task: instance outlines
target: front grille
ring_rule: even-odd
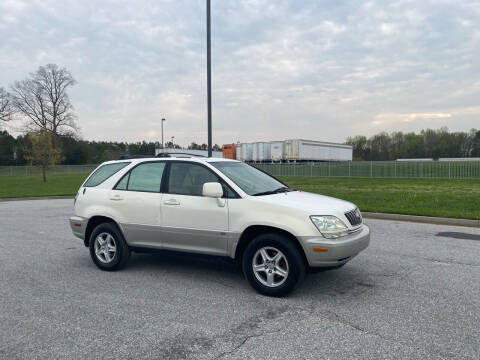
[[[362,222],[362,217],[360,212],[358,208],[355,209],[345,213],[346,218],[347,218],[352,226],[356,226],[361,224]]]

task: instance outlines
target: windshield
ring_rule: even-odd
[[[218,162],[211,162],[210,164],[218,169],[237,185],[245,192],[250,195],[257,195],[255,196],[273,194],[279,192],[289,191],[291,190],[284,184],[265,173],[255,168],[244,163],[225,161]]]

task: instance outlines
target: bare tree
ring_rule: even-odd
[[[75,85],[76,82],[70,73],[66,68],[61,68],[55,64],[48,64],[45,66],[41,66],[36,72],[31,74],[27,79],[19,82],[15,82],[11,89],[11,94],[13,105],[19,114],[23,115],[27,121],[26,126],[26,130],[33,131],[40,131],[44,130],[56,135],[74,134],[78,129],[76,123],[76,118],[73,112],[73,107],[68,96],[67,91],[69,87]]]
[[[13,109],[11,98],[8,92],[3,89],[5,88],[0,88],[0,121],[7,121],[11,119],[14,112],[14,107]]]

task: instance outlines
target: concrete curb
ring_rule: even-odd
[[[0,198],[0,202],[18,201],[33,200],[41,200],[60,199],[74,199],[74,196],[68,195],[64,195],[66,196],[53,196],[33,197],[29,197],[9,198]]]
[[[423,216],[405,215],[397,214],[377,213],[367,212],[362,212],[363,218],[377,219],[399,221],[414,222],[431,224],[442,225],[460,226],[471,227],[480,227],[480,220],[463,219],[449,218],[433,217]]]

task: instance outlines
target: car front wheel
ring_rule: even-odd
[[[109,222],[98,225],[92,232],[90,238],[90,254],[94,263],[102,270],[111,271],[117,270],[123,268],[129,260],[130,254],[130,250],[128,247],[122,234],[114,223]]]
[[[270,296],[282,296],[287,294],[294,289],[297,284],[303,279],[305,272],[305,265],[302,256],[297,248],[290,239],[280,234],[273,233],[260,235],[253,239],[249,244],[245,250],[243,258],[243,269],[246,277],[252,287],[262,294]]]

